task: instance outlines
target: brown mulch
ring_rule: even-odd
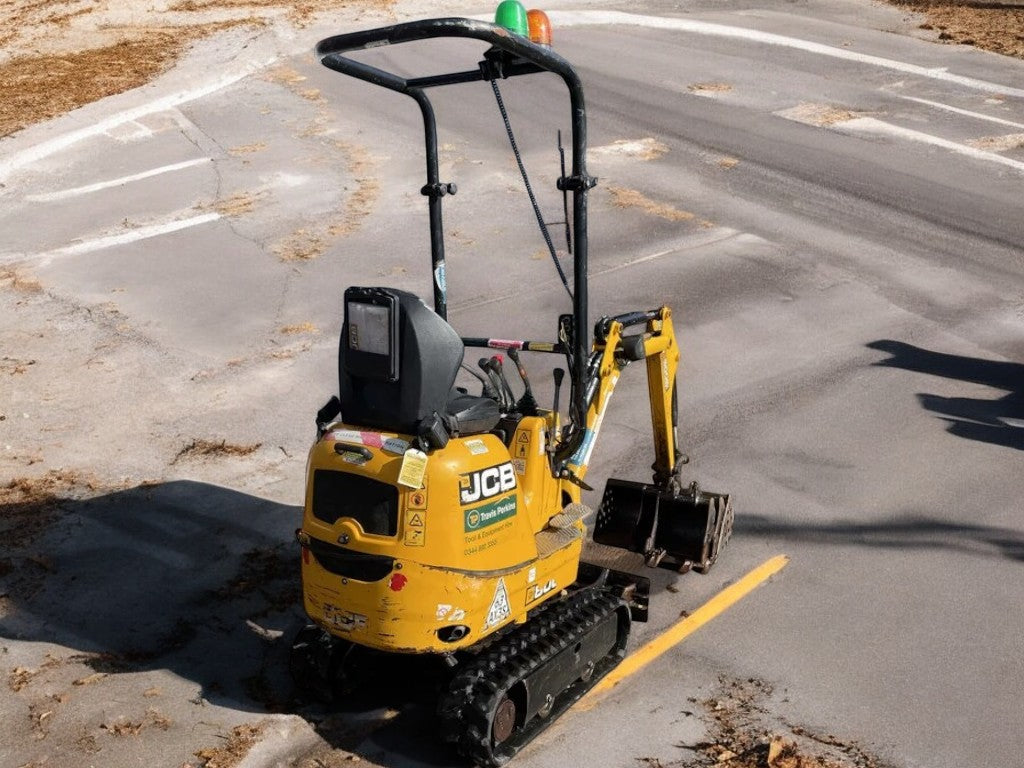
[[[264,26],[283,9],[289,22],[298,28],[307,25],[318,12],[343,9],[351,12],[388,9],[393,0],[182,0],[164,11],[156,11],[140,2],[116,4],[111,0],[0,0],[0,139],[33,124],[48,120],[97,100],[141,86],[170,68],[193,42],[227,28]],[[135,26],[124,26],[118,11],[129,11],[137,4],[135,16],[146,21]]]
[[[938,40],[947,43],[969,45],[1009,56],[1024,58],[1024,0],[1019,2],[992,0],[968,0],[964,2],[951,2],[947,0],[890,0],[893,4],[924,15],[925,20],[919,25],[921,29],[938,32]]]

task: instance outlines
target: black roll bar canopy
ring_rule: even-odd
[[[495,24],[465,18],[449,17],[408,22],[380,28],[337,35],[322,40],[314,49],[318,58],[328,68],[411,97],[418,103],[424,121],[427,181],[421,191],[428,198],[434,301],[435,312],[447,320],[447,300],[441,198],[456,191],[454,184],[441,183],[439,176],[436,122],[432,105],[425,92],[427,88],[480,81],[489,81],[538,72],[551,72],[561,77],[570,93],[572,163],[570,175],[559,180],[558,188],[572,193],[574,235],[573,326],[570,340],[574,409],[581,418],[587,412],[583,401],[589,357],[587,285],[588,281],[587,192],[597,181],[586,173],[586,118],[582,82],[569,62],[549,49]],[[492,45],[476,69],[416,78],[406,78],[345,56],[350,52],[426,39],[447,37],[476,39]],[[568,447],[559,454],[571,453],[582,436],[582,430],[576,429]]]

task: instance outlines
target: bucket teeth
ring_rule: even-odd
[[[721,549],[731,538],[734,519],[734,514],[730,494],[708,494],[708,521],[714,521],[714,526],[708,528],[707,555],[705,562],[693,564],[693,569],[699,573],[707,573],[716,560]]]

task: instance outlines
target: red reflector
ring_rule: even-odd
[[[302,560],[305,565],[310,565],[310,549],[306,546],[301,547],[302,555]]]
[[[408,580],[404,574],[396,573],[391,576],[389,585],[390,589],[397,592],[401,590],[406,584]]]

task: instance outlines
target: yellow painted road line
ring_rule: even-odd
[[[790,561],[786,555],[778,555],[746,574],[742,579],[726,588],[688,616],[626,658],[604,678],[576,705],[577,709],[587,710],[594,704],[599,696],[615,687],[621,681],[649,664],[709,621],[725,611],[783,568]]]

